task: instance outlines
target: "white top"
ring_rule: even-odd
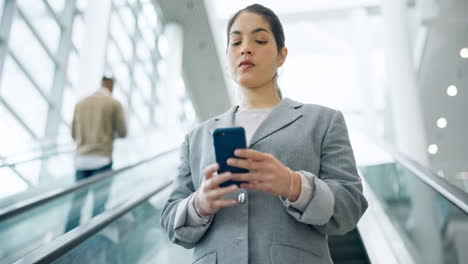
[[[257,129],[274,108],[254,109],[247,109],[240,106],[235,115],[234,125],[243,127],[245,131],[247,144],[248,145]],[[199,216],[196,211],[194,205],[194,199],[195,195],[185,198],[189,200],[187,204],[188,208],[178,208],[178,211],[187,210],[186,226],[193,226],[193,227],[207,224],[211,220],[211,216],[203,217]],[[299,173],[301,176],[301,192],[298,199],[294,202],[289,202],[289,204],[300,211],[304,211],[312,196],[312,187],[310,183],[303,174]],[[182,215],[179,213],[175,215]]]

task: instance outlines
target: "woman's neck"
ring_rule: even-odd
[[[276,81],[268,84],[261,87],[251,88],[241,87],[243,96],[241,105],[246,109],[270,108],[272,108],[281,102],[281,99],[278,94],[277,90]]]

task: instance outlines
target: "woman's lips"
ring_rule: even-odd
[[[251,68],[255,66],[254,64],[244,64],[239,67],[241,70],[246,70]]]
[[[242,70],[246,70],[251,68],[255,66],[255,64],[248,60],[244,60],[246,61],[242,61],[239,65],[239,68]]]

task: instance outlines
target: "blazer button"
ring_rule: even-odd
[[[241,193],[239,194],[237,199],[240,204],[244,204],[246,199],[246,195],[245,193]]]

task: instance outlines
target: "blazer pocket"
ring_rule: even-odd
[[[272,244],[270,249],[271,263],[274,264],[288,264],[292,263],[299,264],[322,263],[322,257],[317,253],[311,252],[304,249],[292,246],[279,244]]]
[[[217,257],[216,252],[211,252],[199,258],[192,263],[195,264],[216,264],[217,262]]]

